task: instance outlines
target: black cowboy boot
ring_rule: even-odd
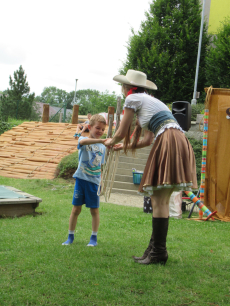
[[[166,240],[168,229],[169,218],[153,218],[153,247],[150,252],[148,256],[143,260],[139,260],[138,263],[147,265],[150,264],[157,264],[159,263],[165,265],[168,258],[168,255],[166,247]]]
[[[149,254],[151,250],[153,247],[153,239],[154,241],[153,236],[153,217],[152,219],[152,233],[150,241],[148,246],[143,255],[140,257],[133,256],[133,259],[136,261],[142,260],[146,258]]]

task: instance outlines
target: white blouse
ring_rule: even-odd
[[[161,111],[169,111],[171,112],[167,106],[164,103],[157,99],[145,93],[136,93],[134,94],[130,94],[130,95],[126,97],[125,102],[123,108],[130,108],[134,109],[134,110],[137,115],[138,120],[141,127],[145,129],[148,129],[148,125],[150,121],[151,118],[156,114]],[[170,128],[171,127],[176,128],[182,131],[183,133],[183,131],[179,125],[175,122],[176,123],[169,123],[162,128],[155,136],[157,136],[161,134],[166,128]]]

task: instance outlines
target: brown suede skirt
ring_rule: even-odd
[[[197,189],[196,165],[194,153],[191,145],[183,132],[175,128],[169,128],[157,137],[150,152],[139,188],[139,193],[150,196],[154,194],[154,190],[158,190],[160,188],[173,188],[173,191]]]

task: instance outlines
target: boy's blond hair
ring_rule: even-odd
[[[93,126],[98,122],[104,123],[106,126],[106,121],[104,117],[102,115],[96,114],[92,116],[89,121],[89,125],[92,126]]]

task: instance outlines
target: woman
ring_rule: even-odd
[[[147,161],[142,179],[138,190],[140,194],[151,196],[152,207],[153,211],[152,226],[152,233],[149,245],[142,257],[134,257],[134,260],[142,264],[154,264],[158,263],[165,264],[168,258],[166,246],[166,239],[168,230],[169,214],[169,200],[173,191],[197,189],[196,168],[195,159],[193,150],[188,140],[167,106],[159,100],[145,93],[145,89],[156,90],[157,88],[153,82],[147,80],[147,75],[139,71],[129,70],[126,75],[117,75],[112,79],[122,84],[122,91],[126,98],[124,105],[124,114],[119,128],[112,139],[107,139],[104,144],[109,147],[113,146],[114,150],[119,150],[123,149],[126,153],[129,148],[133,151],[138,148],[142,148],[150,145],[155,137],[155,140]],[[139,128],[136,128],[132,143],[130,143],[130,130],[134,115],[136,113],[139,124]],[[144,128],[144,138],[138,142],[141,133],[141,128]],[[124,143],[117,144],[124,138]]]

